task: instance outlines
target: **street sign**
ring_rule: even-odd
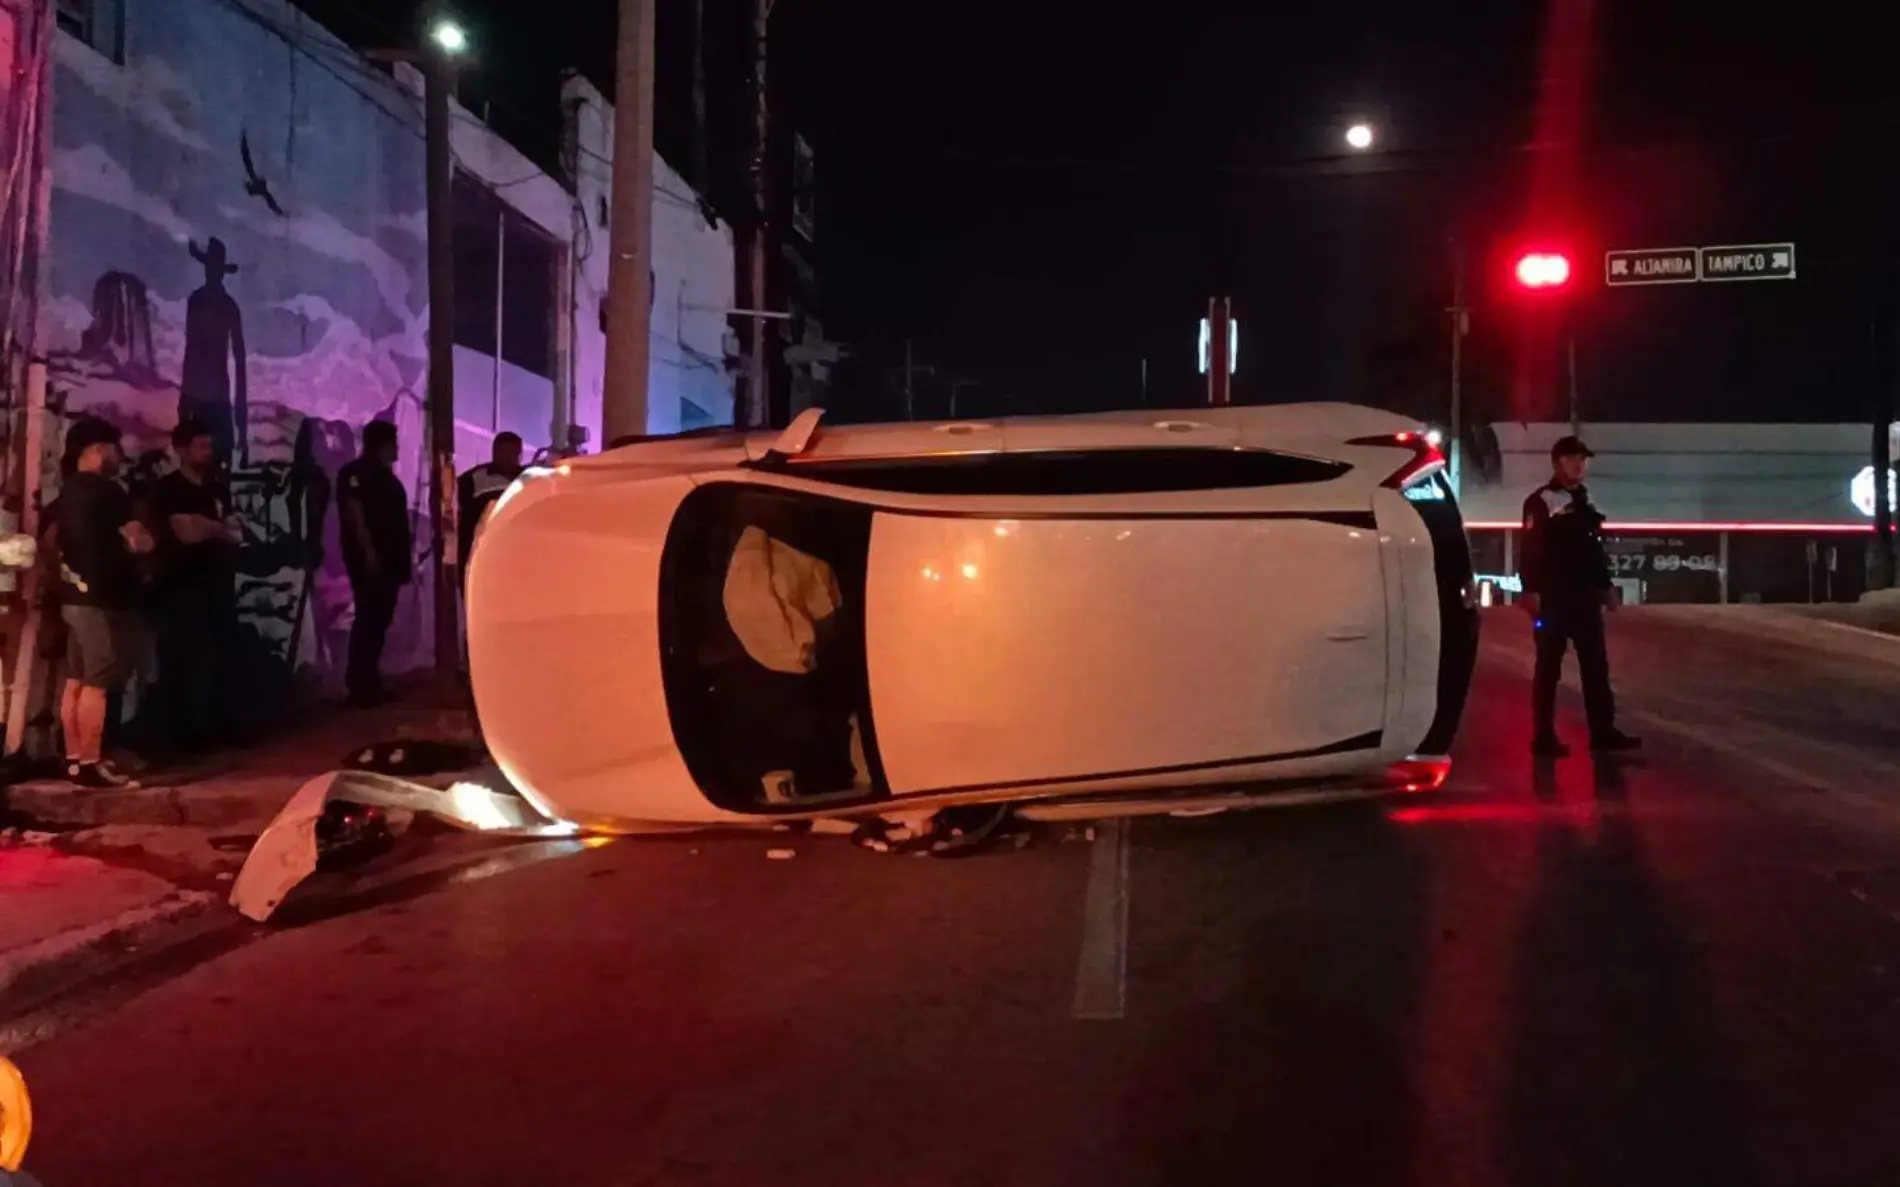
[[[1699,249],[1700,278],[1706,282],[1795,278],[1795,245],[1790,242],[1764,244],[1703,247]]]
[[[1795,244],[1787,242],[1744,245],[1616,250],[1605,254],[1605,285],[1611,287],[1645,285],[1780,279],[1795,279]]]
[[[1605,283],[1610,286],[1694,283],[1699,277],[1697,248],[1692,247],[1610,251],[1605,254]]]

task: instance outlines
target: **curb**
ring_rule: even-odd
[[[111,790],[81,791],[61,782],[15,784],[8,792],[9,811],[35,824],[61,828],[127,825],[216,829],[266,823],[270,814],[261,806],[257,789],[241,786],[209,793],[203,783],[140,789],[136,791]],[[275,784],[293,782],[287,777],[275,777]]]
[[[208,892],[176,890],[147,906],[131,910],[110,921],[66,931],[0,956],[0,1019],[24,1014],[71,988],[105,974],[140,951],[168,947],[231,924],[237,917],[223,908],[221,896]]]

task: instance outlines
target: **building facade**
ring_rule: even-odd
[[[1872,543],[1871,429],[1861,424],[1623,424],[1586,424],[1581,435],[1597,451],[1588,482],[1593,500],[1608,517],[1606,542],[1618,587],[1629,602],[1788,602],[1856,600],[1867,585]],[[1472,541],[1475,568],[1507,595],[1517,579],[1523,500],[1551,474],[1549,450],[1558,438],[1572,432],[1568,423],[1497,424],[1489,430],[1496,443],[1461,466],[1461,501]]]
[[[415,69],[373,65],[285,0],[59,0],[60,30],[54,49],[50,227],[37,337],[50,374],[45,483],[55,485],[61,430],[74,416],[99,415],[122,427],[139,484],[165,468],[168,431],[186,414],[210,423],[231,469],[234,503],[246,526],[239,587],[247,644],[243,679],[261,693],[336,679],[352,610],[337,543],[330,477],[357,452],[362,425],[377,418],[397,424],[403,447],[399,470],[419,529],[426,523],[427,257],[421,81]],[[607,267],[604,185],[611,172],[611,109],[590,87],[570,87],[575,166],[564,179],[544,173],[458,104],[452,109],[456,272],[454,360],[458,469],[483,461],[496,432],[514,430],[534,453],[598,439],[604,346],[599,314]],[[731,419],[731,389],[723,360],[734,263],[730,229],[705,217],[677,173],[656,164],[652,432]],[[402,601],[388,659],[394,670],[428,662],[427,531],[418,529],[417,582]]]

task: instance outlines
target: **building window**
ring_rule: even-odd
[[[56,11],[59,28],[115,61],[122,61],[123,0],[57,0]]]
[[[487,431],[514,430],[531,442],[544,440],[551,422],[556,368],[559,277],[564,259],[563,246],[471,175],[457,172],[452,189],[454,280],[454,342],[465,354],[457,363],[457,419]]]

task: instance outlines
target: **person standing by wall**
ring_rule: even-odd
[[[464,473],[458,483],[459,519],[459,571],[465,593],[466,576],[476,531],[481,515],[514,481],[522,471],[523,440],[512,431],[503,431],[493,438],[491,460]]]
[[[57,500],[62,616],[68,630],[68,675],[61,694],[60,718],[65,737],[68,778],[83,787],[130,788],[138,785],[102,758],[110,697],[126,685],[134,671],[142,643],[138,612],[139,580],[134,557],[150,554],[156,546],[152,536],[136,518],[130,497],[116,480],[123,461],[119,430],[100,420],[77,421],[68,432],[68,451],[75,465]]]
[[[229,718],[229,708],[220,692],[230,677],[237,623],[235,564],[239,534],[231,519],[228,495],[217,468],[215,438],[206,424],[188,418],[177,425],[171,439],[179,468],[159,481],[156,496],[161,538],[160,647],[161,700],[168,717],[169,742],[183,753],[202,751],[224,740],[217,735],[221,722]]]
[[[341,542],[354,600],[354,619],[350,635],[346,682],[351,703],[368,707],[390,699],[381,674],[382,654],[401,590],[412,578],[412,542],[406,492],[394,469],[399,454],[396,426],[388,421],[371,421],[363,430],[361,455],[340,469],[337,482],[341,521]]]
[[[1604,630],[1604,611],[1615,607],[1615,591],[1600,534],[1605,518],[1591,501],[1584,481],[1593,452],[1575,435],[1558,439],[1551,451],[1553,478],[1530,495],[1524,503],[1523,605],[1534,621],[1535,665],[1533,680],[1533,753],[1541,758],[1560,758],[1570,752],[1555,731],[1555,699],[1566,648],[1575,644],[1592,749],[1600,751],[1636,750],[1641,741],[1617,729]]]

